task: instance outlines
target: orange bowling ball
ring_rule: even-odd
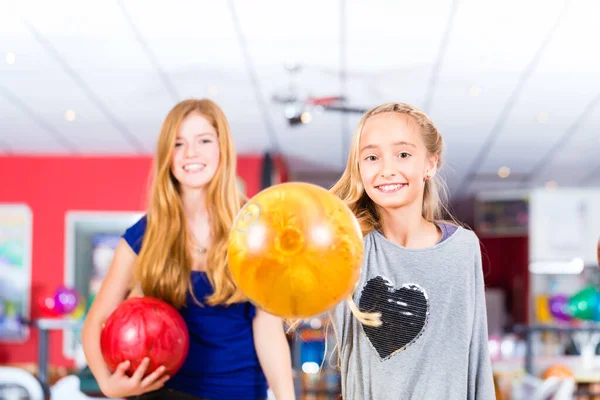
[[[363,239],[359,223],[348,207],[338,198],[323,188],[312,184],[297,182],[277,184],[265,189],[250,199],[240,211],[235,220],[229,237],[228,250],[229,268],[237,285],[252,302],[271,314],[290,319],[311,317],[329,310],[354,291],[359,278],[363,257]]]
[[[552,365],[545,370],[542,375],[543,380],[552,377],[565,379],[564,378],[570,379],[575,377],[573,373],[572,370],[563,365],[557,364],[556,365]]]

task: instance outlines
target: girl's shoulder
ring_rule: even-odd
[[[437,221],[438,225],[443,229],[447,230],[447,231],[451,237],[456,237],[460,243],[474,244],[475,243],[479,244],[479,239],[474,231],[467,226],[459,224],[449,221]]]
[[[452,236],[455,234],[462,237],[462,239],[468,242],[475,242],[479,243],[479,239],[474,231],[467,225],[459,223],[455,221],[449,220],[439,220],[435,222],[442,230],[442,231],[447,233],[448,237]]]
[[[451,252],[455,254],[459,254],[466,259],[470,259],[480,254],[481,250],[481,244],[479,238],[473,230],[461,225],[449,225],[449,229],[453,229],[454,231],[447,241],[447,246],[440,246],[440,250],[447,252]],[[443,245],[444,243],[439,244]]]
[[[429,247],[416,249],[408,248],[399,246],[391,242],[379,231],[375,229],[365,235],[364,239],[366,251],[383,250],[399,251],[410,253],[447,252],[455,252],[464,254],[469,252],[478,251],[480,243],[479,239],[475,233],[467,227],[452,222],[444,221],[436,221],[442,230],[443,237],[437,244]]]
[[[145,213],[137,222],[125,230],[125,232],[122,236],[136,254],[140,253],[143,238],[146,230],[147,222],[147,216]]]

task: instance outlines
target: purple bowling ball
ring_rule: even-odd
[[[567,314],[568,310],[568,304],[569,300],[568,296],[562,294],[558,294],[553,296],[549,300],[549,304],[550,312],[555,319],[559,321],[567,322],[571,320],[571,315]]]
[[[78,294],[76,290],[64,287],[61,287],[56,290],[54,298],[55,302],[55,308],[57,313],[62,314],[68,314],[74,311],[78,304]]]

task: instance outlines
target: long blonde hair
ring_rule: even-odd
[[[200,114],[213,125],[217,133],[220,152],[219,163],[214,176],[207,188],[206,205],[210,218],[210,229],[212,244],[207,254],[207,276],[214,291],[206,300],[209,305],[237,303],[246,300],[234,283],[227,265],[227,242],[229,230],[235,217],[239,211],[243,200],[238,191],[236,183],[236,156],[228,122],[221,108],[209,99],[190,99],[178,103],[169,113],[164,122],[158,139],[156,156],[154,162],[154,173],[149,208],[147,214],[147,225],[141,249],[134,270],[134,280],[140,283],[144,295],[161,298],[176,307],[185,306],[188,289],[193,294],[190,278],[192,265],[192,260],[189,248],[190,239],[178,182],[171,172],[173,153],[179,128],[183,120],[191,114]]]
[[[384,113],[395,113],[405,115],[413,118],[420,128],[424,144],[429,155],[438,155],[437,167],[439,171],[442,165],[443,140],[434,124],[424,112],[410,105],[403,103],[387,103],[371,109],[363,115],[353,135],[347,165],[340,179],[330,190],[334,194],[343,200],[356,216],[362,229],[363,235],[380,228],[380,220],[376,205],[365,192],[360,175],[359,166],[359,148],[362,130],[369,117]],[[445,185],[440,175],[436,173],[432,178],[425,180],[422,207],[422,217],[428,221],[433,222],[448,219],[453,223],[458,224],[444,203],[446,196]],[[378,313],[365,313],[360,311],[354,302],[351,295],[346,299],[352,312],[360,322],[366,325],[377,326],[381,324]]]

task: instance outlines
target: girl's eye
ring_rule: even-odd
[[[377,159],[377,157],[373,155],[369,155],[371,156],[367,156],[365,159],[365,160],[370,161],[376,161]]]
[[[410,157],[410,154],[405,152],[400,152],[398,156],[401,158],[406,158]]]

